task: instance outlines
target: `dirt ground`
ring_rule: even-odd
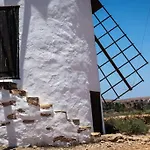
[[[92,144],[87,144],[74,147],[64,148],[36,148],[38,147],[30,148],[18,148],[12,150],[150,150],[150,143],[146,143],[132,142],[119,143],[105,142],[104,143],[98,142],[100,143]],[[5,148],[1,148],[0,150],[8,150]]]
[[[99,137],[94,137],[93,142],[95,143],[89,144],[85,144],[77,146],[65,148],[46,147],[40,147],[34,146],[31,148],[24,148],[20,147],[12,149],[13,150],[150,150],[150,137],[149,133],[148,135],[130,136],[119,134],[111,134],[107,135],[103,135]],[[0,150],[9,150],[8,148],[4,147],[0,147]]]

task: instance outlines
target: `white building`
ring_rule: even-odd
[[[0,74],[1,84],[1,93],[0,120],[1,124],[0,129],[0,144],[9,145],[9,146],[34,144],[45,145],[43,144],[55,145],[58,141],[67,142],[73,142],[77,141],[82,142],[88,140],[90,132],[92,132],[94,122],[92,116],[91,102],[94,97],[100,97],[100,90],[97,66],[95,45],[94,38],[92,19],[91,0],[7,0],[0,0],[0,52],[1,56],[0,60],[1,64]],[[15,88],[10,87],[5,87],[9,82],[17,83],[18,90],[11,90],[11,95],[8,90]],[[19,26],[19,41],[17,46],[17,29]],[[19,22],[17,19],[19,9]],[[19,49],[16,48],[19,44]],[[15,106],[11,105],[15,103]]]

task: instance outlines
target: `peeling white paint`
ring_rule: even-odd
[[[90,90],[95,91],[100,91],[99,84],[94,38],[90,0],[63,0],[63,2],[60,0],[4,0],[4,5],[20,5],[20,67],[21,81],[16,81],[21,89],[28,91],[28,96],[35,96],[40,98],[40,103],[48,103],[53,104],[53,111],[61,110],[66,111],[69,119],[80,119],[81,126],[88,125],[92,126],[92,119],[90,99]],[[53,117],[46,117],[44,118],[40,116],[40,112],[44,110],[37,111],[36,108],[32,108],[26,103],[26,99],[16,97],[16,106],[12,106],[12,111],[16,110],[20,107],[26,109],[27,114],[19,114],[17,119],[11,123],[14,125],[8,125],[7,128],[13,128],[13,134],[9,137],[15,136],[16,141],[11,141],[11,145],[18,144],[16,145],[39,144],[53,144],[52,139],[56,136],[62,135],[77,139],[81,142],[89,140],[89,131],[78,135],[77,130],[78,127],[67,121],[64,114],[53,114]],[[0,144],[7,144],[7,132],[5,127],[1,127],[0,140]],[[28,125],[23,124],[21,120],[25,118],[32,119],[32,118],[37,119],[35,123]],[[53,131],[47,131],[46,126],[52,127]],[[0,107],[1,114],[3,114],[3,108]],[[1,1],[0,1],[0,5],[3,5]],[[0,116],[0,120],[2,120],[2,116]]]

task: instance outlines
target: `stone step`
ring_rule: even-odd
[[[25,110],[21,108],[19,108],[18,107],[17,112],[21,113],[25,113]]]
[[[39,114],[43,117],[49,117],[53,115],[50,113],[46,113],[42,112]]]
[[[7,119],[11,120],[16,119],[17,119],[17,117],[15,113],[11,113],[13,114],[9,114],[7,117]]]
[[[51,104],[40,104],[40,108],[43,109],[49,109],[53,107],[53,105]]]
[[[91,132],[91,136],[94,137],[100,137],[101,135],[101,133],[99,132]]]
[[[77,132],[80,133],[87,130],[91,130],[91,126],[79,126],[79,128]]]
[[[10,89],[10,93],[14,95],[25,96],[27,96],[27,92],[23,90],[15,89],[11,90]]]
[[[91,142],[96,143],[100,142],[101,140],[101,133],[99,132],[92,132],[91,135]]]
[[[66,111],[58,110],[53,112],[58,113],[63,113],[67,114],[67,112]]]
[[[50,109],[42,109],[40,110],[40,114],[42,117],[46,117],[53,116],[53,111]]]
[[[17,89],[17,84],[12,82],[0,82],[0,89],[2,89],[2,88],[6,90],[10,90]]]
[[[76,125],[80,125],[80,119],[72,119],[72,122]]]
[[[39,101],[39,97],[27,97],[27,103],[30,105],[39,106],[40,107]]]
[[[34,123],[36,121],[34,120],[23,120],[23,123],[27,124]]]
[[[67,112],[62,110],[58,110],[53,112],[55,113],[58,114],[56,113],[61,113],[65,114],[66,120],[69,121],[71,119],[68,119],[67,114]]]
[[[9,120],[8,122],[4,121],[6,122],[2,122],[1,121],[0,126],[6,126],[10,124]]]
[[[15,105],[16,103],[16,101],[15,100],[11,100],[7,102],[1,102],[0,105],[2,105],[3,107],[12,106],[10,105]]]

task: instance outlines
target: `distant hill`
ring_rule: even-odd
[[[119,103],[128,102],[139,101],[143,100],[141,101],[150,101],[150,96],[145,96],[147,97],[139,97],[129,98],[123,99],[119,99],[113,102],[121,102]],[[106,102],[111,102],[113,100],[106,100]]]
[[[112,100],[106,100],[106,103],[103,103],[103,105],[104,111],[113,110],[118,112],[119,111],[126,111],[141,110],[150,110],[150,96],[146,96],[148,97],[137,97],[133,98],[121,99],[117,100],[112,103]]]

